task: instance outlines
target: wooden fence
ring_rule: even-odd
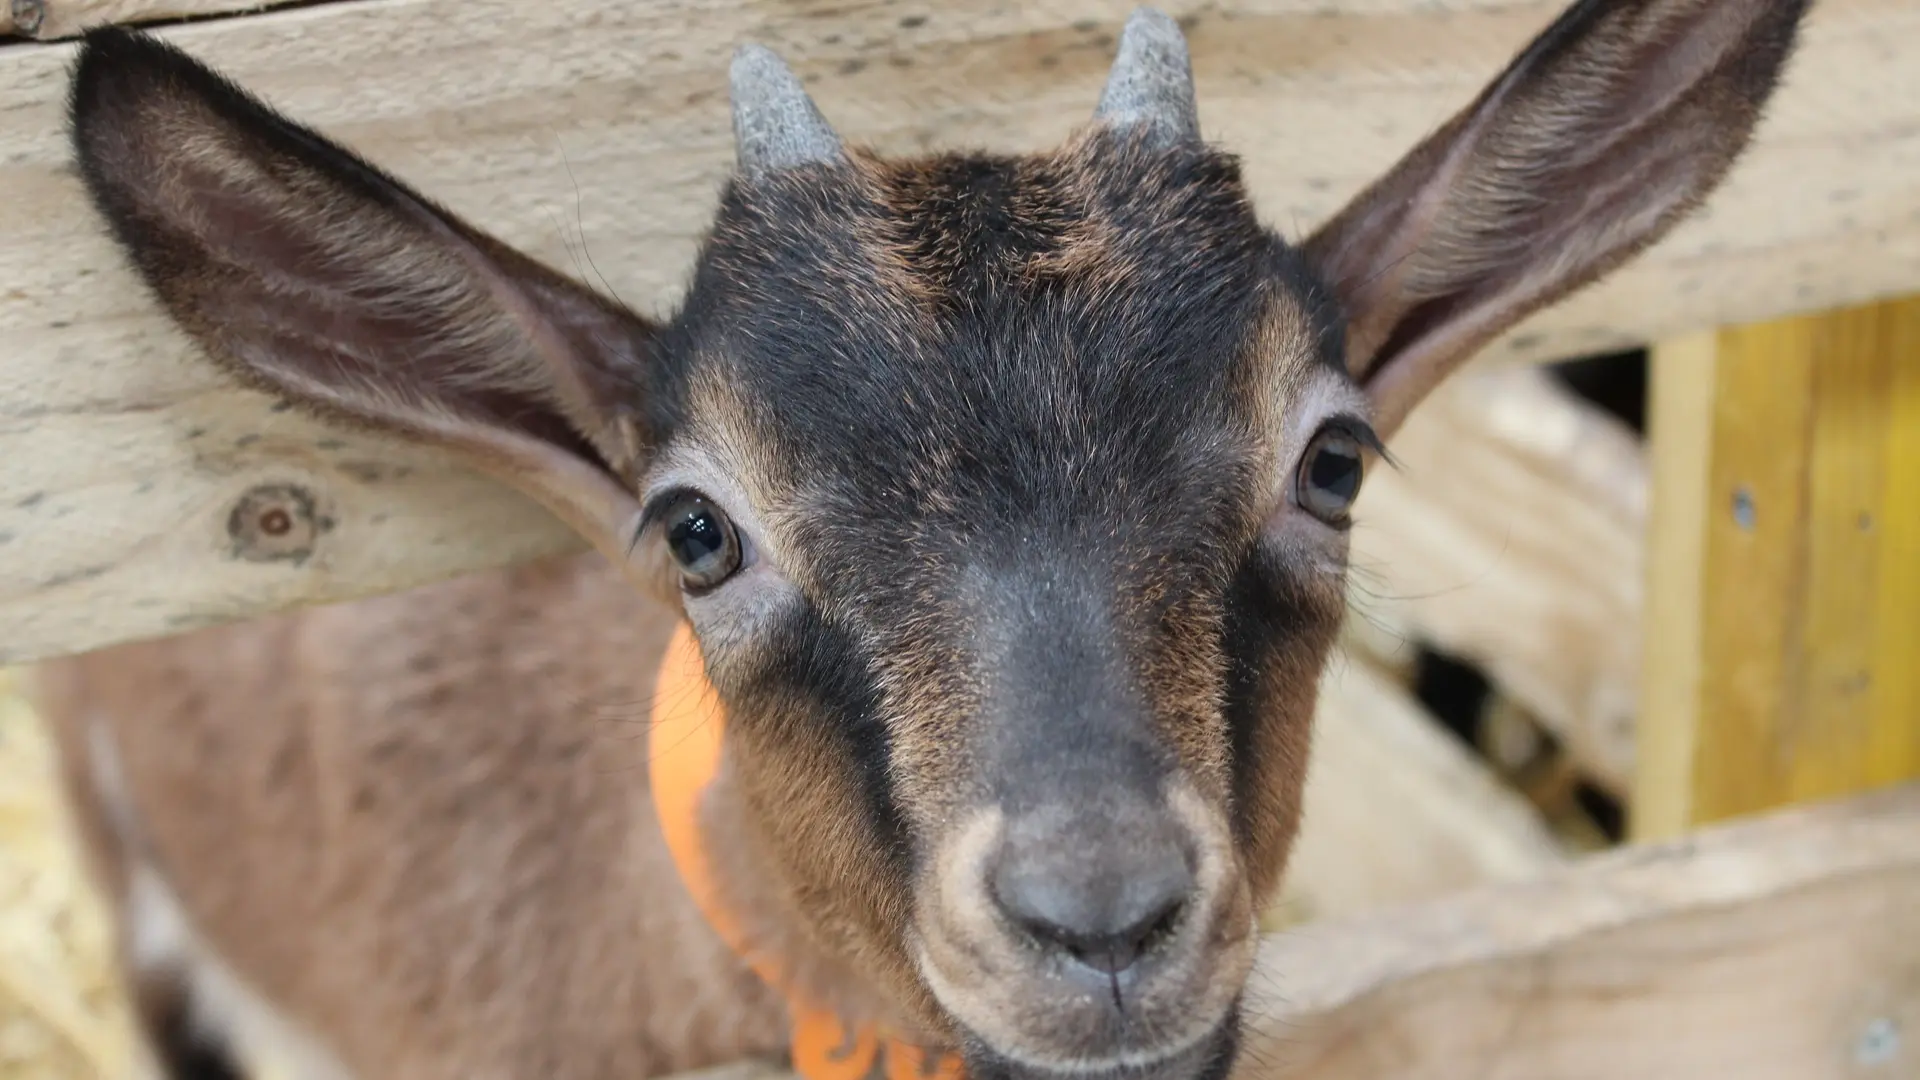
[[[1920,786],[1920,769],[1920,303],[1900,298],[1920,291],[1920,0],[1820,0],[1754,147],[1704,212],[1605,284],[1518,326],[1410,420],[1393,445],[1408,470],[1373,478],[1361,504],[1351,664],[1330,674],[1296,880],[1257,973],[1249,1075],[1282,1078],[1811,1078],[1920,1076]],[[17,0],[0,11],[0,653],[3,665],[412,585],[577,548],[563,528],[523,499],[432,454],[320,425],[221,380],[143,294],[82,199],[62,124],[72,33],[99,22],[166,22],[169,38],[515,244],[657,311],[673,302],[731,156],[724,78],[729,52],[749,38],[781,49],[842,133],[890,152],[959,144],[1032,149],[1057,140],[1089,113],[1131,0],[1044,3],[769,0],[359,0],[274,7],[217,0]],[[1560,0],[1184,0],[1163,4],[1188,29],[1206,135],[1241,153],[1263,214],[1300,236],[1468,98],[1563,6]],[[1526,746],[1504,772],[1439,731],[1416,699],[1415,644],[1477,666]],[[1645,437],[1549,377],[1540,362],[1653,345],[1650,433]],[[1576,782],[1625,803],[1635,844],[1584,859],[1540,819]],[[270,504],[293,511],[301,540],[292,557],[264,558],[235,539],[236,513]],[[1544,756],[1558,763],[1556,796],[1515,779]],[[1855,798],[1703,830],[1719,820],[1849,793]]]

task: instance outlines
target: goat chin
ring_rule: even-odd
[[[1130,1057],[1067,1067],[1047,1067],[1013,1061],[990,1050],[976,1039],[964,1040],[968,1080],[1148,1080],[1225,1080],[1235,1065],[1239,1047],[1240,1012],[1237,1005],[1221,1023],[1200,1039],[1163,1055]]]

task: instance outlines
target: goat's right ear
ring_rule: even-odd
[[[73,78],[71,113],[74,146],[91,199],[171,317],[209,354],[239,379],[324,414],[443,447],[543,503],[623,568],[648,439],[641,418],[644,361],[653,329],[646,321],[479,232],[325,138],[288,120],[182,53],[143,34],[105,28],[86,35]]]
[[[1348,315],[1348,367],[1374,402],[1375,428],[1386,436],[1443,376],[1520,319],[1601,277],[1665,235],[1716,187],[1745,148],[1781,73],[1810,0],[1579,0],[1526,48],[1480,96],[1308,239],[1304,249]]]

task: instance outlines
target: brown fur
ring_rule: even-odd
[[[716,940],[676,880],[648,799],[644,718],[673,614],[625,588],[596,555],[463,579],[405,594],[217,629],[45,664],[35,674],[36,697],[55,724],[73,792],[108,888],[120,896],[131,863],[156,866],[223,959],[364,1077],[645,1076],[780,1050],[785,1036],[781,1003]],[[135,852],[104,822],[88,735],[106,730],[125,764],[126,798],[140,813]]]

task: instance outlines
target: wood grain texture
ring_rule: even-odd
[[[1906,300],[1722,331],[1657,354],[1655,430],[1656,482],[1674,488],[1659,504],[1652,544],[1670,549],[1652,560],[1650,591],[1663,598],[1647,648],[1647,754],[1636,798],[1636,832],[1650,837],[1781,804],[1865,789],[1920,775],[1920,451],[1920,300]]]
[[[1523,798],[1501,784],[1471,751],[1424,712],[1409,694],[1363,663],[1336,663],[1325,677],[1315,721],[1315,742],[1303,809],[1303,824],[1274,923],[1340,916],[1433,898],[1474,885],[1525,879],[1563,864],[1566,856]]]
[[[1644,543],[1649,485],[1641,442],[1627,426],[1578,399],[1535,367],[1470,372],[1456,378],[1411,416],[1390,447],[1400,466],[1374,469],[1356,507],[1353,540],[1353,607],[1370,629],[1361,639],[1370,651],[1411,652],[1411,642],[1424,642],[1481,665],[1506,696],[1523,706],[1559,737],[1584,772],[1621,794],[1631,785],[1640,665]]]
[[[1692,721],[1699,705],[1705,631],[1702,603],[1712,485],[1709,476],[1715,433],[1712,421],[1718,373],[1718,331],[1707,331],[1662,343],[1650,356],[1647,414],[1652,477],[1648,537],[1641,715],[1649,720],[1636,726],[1636,756],[1627,826],[1641,840],[1675,835],[1690,818],[1698,725]]]
[[[1320,924],[1269,939],[1258,960],[1242,1080],[1634,1080],[1895,1078],[1920,1072],[1920,786],[1913,786],[1707,831],[1686,840],[1599,855],[1539,881],[1488,888],[1337,924]]]
[[[627,4],[606,0],[363,0],[169,28],[167,36],[510,241],[657,311],[675,297],[731,154],[724,77],[731,48],[751,37],[789,55],[841,131],[888,152],[979,144],[1015,151],[1054,143],[1090,113],[1130,0],[1051,5],[932,4],[895,0]],[[144,298],[81,199],[62,129],[69,45],[0,48],[0,334],[0,538],[0,660],[12,662],[271,610],[387,590],[573,546],[542,512],[433,458],[267,411],[266,399],[225,387]],[[1753,152],[1705,214],[1613,281],[1529,323],[1489,350],[1489,362],[1563,356],[1716,324],[1895,292],[1920,284],[1920,216],[1910,180],[1920,156],[1920,1],[1824,0]],[[1347,5],[1266,0],[1256,3],[1167,5],[1188,18],[1206,133],[1243,153],[1266,218],[1296,236],[1330,213],[1472,95],[1559,9],[1559,0],[1375,0]],[[225,522],[244,491],[290,481],[304,485],[331,525],[305,560],[256,563],[230,557]]]
[[[288,0],[11,0],[0,8],[0,35],[21,35],[44,41],[74,36],[91,27],[108,24],[143,24],[177,19],[258,11]]]

